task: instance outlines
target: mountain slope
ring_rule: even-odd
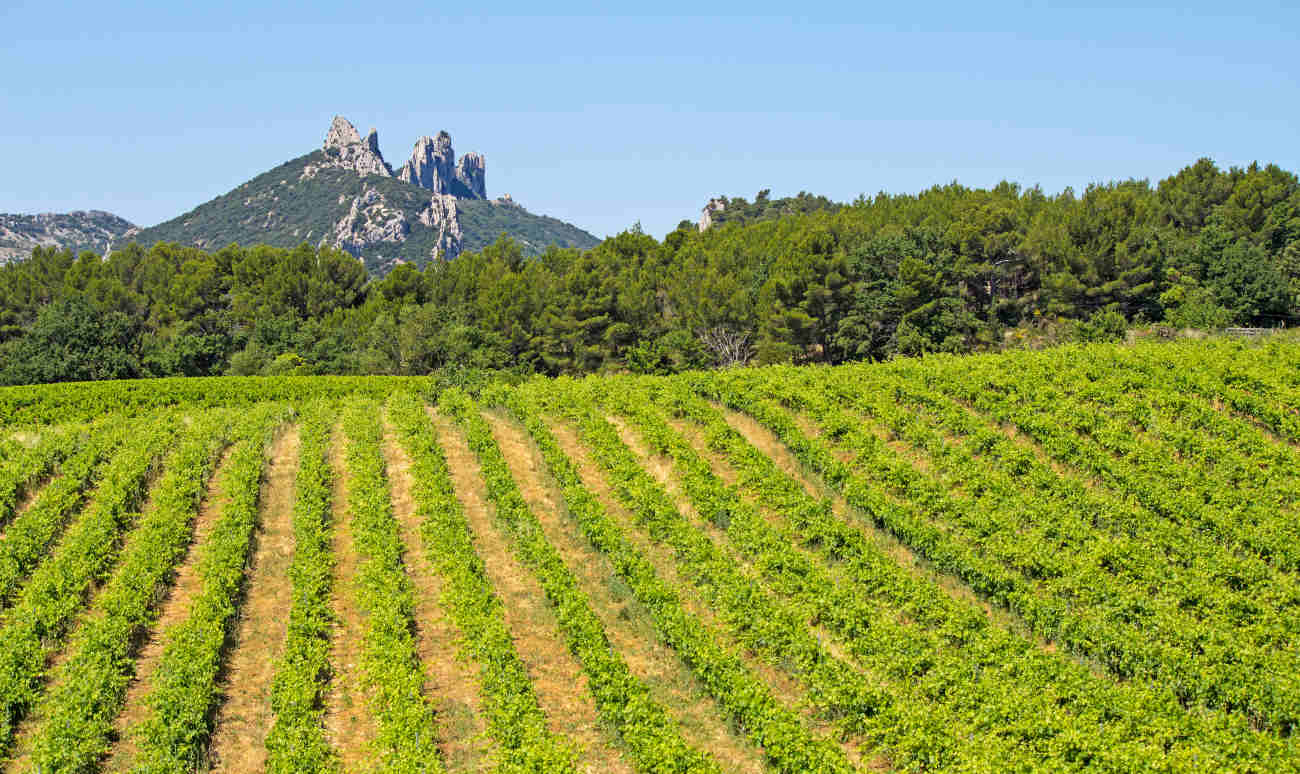
[[[134,225],[122,218],[104,211],[92,210],[58,214],[50,213],[34,215],[0,214],[0,264],[29,257],[34,247],[68,248],[78,253],[86,249],[102,253],[114,242],[135,231]]]
[[[381,158],[374,129],[363,139],[343,118],[335,118],[323,148],[287,162],[178,217],[133,235],[131,240],[146,246],[163,240],[215,250],[231,243],[292,247],[303,242],[333,245],[356,255],[373,274],[383,274],[400,260],[421,266],[436,257],[451,258],[465,250],[478,250],[505,234],[519,241],[527,254],[538,254],[550,246],[590,248],[600,241],[587,232],[556,219],[533,214],[506,198],[486,200],[483,156],[470,153],[455,165],[449,137],[442,132],[436,141],[426,137],[417,142],[411,160],[397,173]]]

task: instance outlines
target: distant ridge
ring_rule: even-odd
[[[57,213],[46,213],[33,215],[11,214],[0,214],[0,264],[29,257],[35,247],[69,248],[75,253],[90,250],[101,254],[108,251],[113,243],[124,238],[128,239],[138,230],[132,223],[114,214],[98,210]]]

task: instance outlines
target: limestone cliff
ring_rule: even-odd
[[[398,179],[429,190],[436,194],[452,194],[453,169],[455,161],[450,135],[443,130],[435,139],[424,135],[416,143],[411,157],[397,174]]]
[[[714,221],[714,214],[725,210],[726,206],[725,200],[717,198],[712,198],[702,210],[702,214],[697,228],[701,232],[705,231],[713,225]]]
[[[314,165],[303,172],[304,177],[310,177],[319,169],[325,167],[336,167],[355,171],[359,176],[376,175],[383,177],[392,177],[392,170],[384,160],[379,149],[377,131],[372,128],[363,140],[353,125],[341,116],[335,116],[327,133],[323,148],[326,160],[323,164]]]
[[[352,200],[349,212],[336,223],[331,234],[321,241],[345,250],[355,256],[360,257],[368,248],[383,243],[399,243],[405,240],[410,231],[410,226],[401,209],[390,206],[383,195],[373,187],[366,187],[363,192]]]
[[[418,218],[420,223],[438,231],[431,258],[452,259],[463,250],[464,238],[458,216],[456,198],[448,194],[435,194],[428,205],[419,213]]]
[[[474,199],[486,199],[485,170],[485,160],[483,156],[477,153],[470,152],[462,156],[457,163],[455,178]]]
[[[485,174],[485,158],[480,154],[470,152],[456,159],[450,135],[442,130],[435,139],[424,135],[416,142],[411,157],[397,173],[396,178],[430,191],[437,195],[450,195],[459,199],[486,199]]]

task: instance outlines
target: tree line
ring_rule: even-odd
[[[1284,326],[1300,316],[1300,185],[1295,174],[1273,165],[1223,169],[1204,158],[1154,186],[1143,180],[1113,182],[1053,195],[1005,182],[989,190],[952,183],[911,195],[879,195],[838,206],[804,194],[791,200],[730,200],[729,216],[702,233],[686,220],[660,241],[633,228],[585,251],[553,248],[532,259],[506,237],[483,249],[422,268],[406,263],[374,281],[347,252],[304,244],[292,249],[232,245],[212,253],[175,244],[130,245],[105,256],[46,248],[0,269],[0,380],[7,384],[178,375],[330,373],[420,374],[451,367],[557,375],[623,370],[656,373],[757,362],[838,362],[934,352],[969,352],[1068,339],[1111,338],[1138,324],[1207,329],[1233,324]]]

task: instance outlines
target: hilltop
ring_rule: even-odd
[[[383,274],[404,261],[421,267],[435,258],[450,259],[465,251],[478,251],[504,234],[517,241],[528,255],[540,254],[549,246],[591,248],[600,240],[581,229],[557,219],[531,213],[507,195],[492,200],[487,197],[485,157],[470,152],[456,158],[448,132],[417,140],[410,158],[396,172],[383,157],[374,128],[364,137],[342,116],[334,118],[321,148],[286,162],[183,215],[124,238],[146,246],[159,242],[174,242],[211,250],[233,243],[292,247],[302,243],[340,248],[360,259],[372,274]]]

